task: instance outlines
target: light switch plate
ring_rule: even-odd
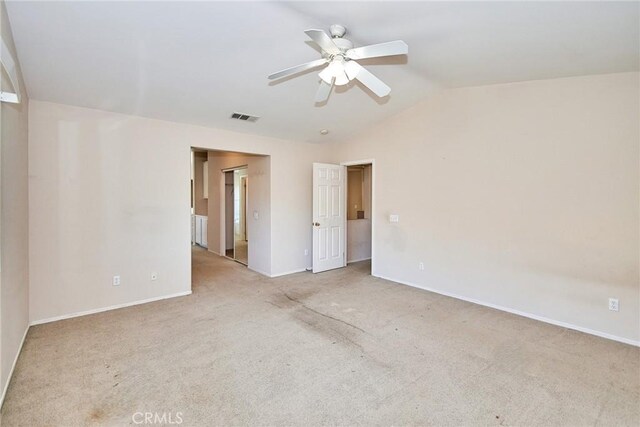
[[[398,223],[399,221],[399,215],[395,214],[391,214],[389,217],[389,222],[394,223]]]

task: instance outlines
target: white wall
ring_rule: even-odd
[[[29,313],[28,300],[29,296],[28,281],[28,169],[28,98],[22,77],[19,72],[19,79],[22,90],[22,103],[18,105],[2,103],[0,107],[0,132],[1,136],[0,163],[0,234],[1,238],[0,257],[0,406],[3,399],[15,361],[18,355],[22,341],[28,327]],[[6,14],[4,2],[0,2],[0,24],[2,37],[17,61],[10,27]],[[11,90],[4,76],[2,80],[2,89]]]
[[[347,220],[347,263],[371,259],[372,238],[371,231],[371,220],[368,219]]]
[[[639,226],[639,73],[622,73],[486,86],[445,91],[408,110],[381,123],[355,139],[329,147],[336,151],[335,162],[375,158],[375,275],[562,322],[636,342],[640,341]],[[620,298],[620,312],[608,311],[608,297]],[[400,214],[399,224],[388,223],[388,214]],[[418,271],[419,262],[425,262],[425,271]]]
[[[311,194],[311,161],[323,160],[322,146],[281,140],[37,101],[30,105],[29,163],[30,183],[30,228],[31,320],[35,321],[147,299],[190,291],[190,147],[246,152],[270,155],[272,216],[260,219],[271,223],[271,234],[278,243],[276,248],[269,242],[273,255],[268,265],[262,266],[269,275],[307,268],[310,262],[303,250],[311,248]],[[111,285],[114,274],[120,274],[122,282],[120,288]],[[158,272],[158,280],[152,283],[149,278],[152,271]]]

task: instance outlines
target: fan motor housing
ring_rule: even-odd
[[[344,52],[348,50],[353,48],[353,44],[350,40],[343,38],[333,38],[332,40],[336,46]]]
[[[346,33],[346,29],[343,25],[335,24],[330,26],[330,32],[332,37],[335,38],[342,38]]]

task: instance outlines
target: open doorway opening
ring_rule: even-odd
[[[335,164],[313,162],[312,194],[312,233],[313,253],[311,271],[318,273],[344,267],[350,263],[362,262],[358,267],[362,271],[368,270],[370,274],[375,274],[375,210],[375,159],[363,161],[344,162],[339,165]]]
[[[192,244],[206,249],[208,248],[208,156],[206,151],[192,150],[191,155],[191,240]]]
[[[372,258],[372,188],[373,166],[370,162],[360,164],[351,164],[347,165],[347,221],[346,231],[347,237],[346,241],[347,263],[365,262],[369,262],[369,271],[371,271],[370,262]]]
[[[270,219],[271,201],[270,169],[271,157],[266,155],[197,148],[192,148],[191,159],[191,215],[192,267],[216,270],[214,266],[220,266],[229,258],[262,274],[269,275],[271,270],[271,226]],[[226,259],[213,258],[214,254]]]

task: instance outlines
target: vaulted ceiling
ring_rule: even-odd
[[[438,89],[580,75],[639,70],[639,2],[214,2],[7,2],[7,7],[29,95],[35,99],[302,141],[320,142],[345,138],[368,126],[413,105]],[[356,82],[334,92],[326,105],[316,106],[313,100],[318,83],[317,70],[275,83],[267,80],[267,74],[320,57],[303,32],[306,28],[327,28],[336,22],[347,27],[348,36],[357,46],[401,39],[409,44],[409,55],[379,61],[367,60],[362,63],[392,88],[391,96],[379,100]],[[256,124],[228,119],[234,110],[262,117]],[[320,129],[329,129],[329,135],[320,136]]]

